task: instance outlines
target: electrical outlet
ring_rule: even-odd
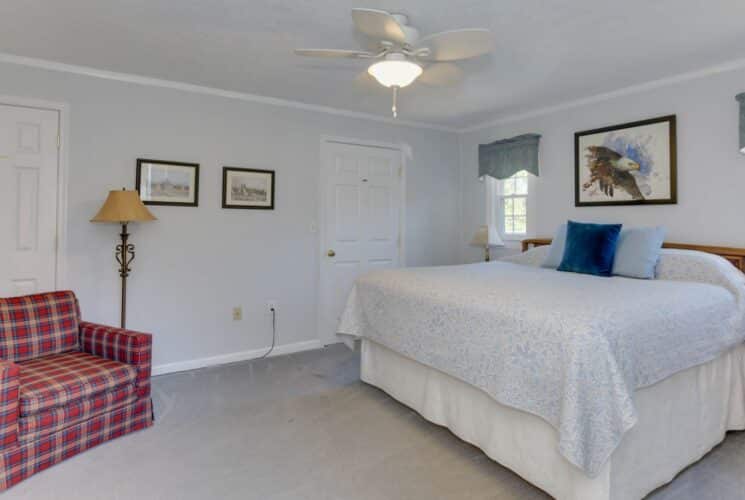
[[[278,302],[275,300],[267,300],[266,304],[267,308],[267,310],[270,314],[274,309],[275,314],[278,310]]]
[[[238,321],[242,320],[242,308],[239,306],[237,306],[233,308],[232,313],[232,318],[234,321]]]

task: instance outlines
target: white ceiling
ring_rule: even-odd
[[[467,76],[456,88],[438,88],[416,83],[401,92],[400,118],[460,128],[506,115],[547,106],[733,60],[745,56],[745,1],[739,0],[424,0],[398,0],[394,3],[368,0],[353,4],[339,0],[68,0],[1,0],[0,5],[0,52],[183,82],[379,115],[389,116],[390,96],[387,90],[360,80],[367,64],[358,60],[318,60],[295,57],[293,47],[358,48],[363,41],[353,30],[350,14],[351,7],[366,7],[405,12],[423,34],[458,28],[487,27],[495,33],[496,47],[492,55],[460,63]]]

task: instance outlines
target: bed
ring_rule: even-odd
[[[720,442],[728,430],[745,430],[745,276],[741,272],[745,250],[667,244],[658,264],[658,279],[601,278],[540,268],[551,240],[530,240],[524,253],[491,263],[381,271],[359,278],[350,295],[338,329],[341,334],[361,341],[361,378],[483,450],[487,455],[560,500],[637,500],[665,483]]]

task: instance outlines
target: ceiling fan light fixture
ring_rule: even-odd
[[[382,85],[386,87],[406,87],[416,80],[422,73],[423,69],[419,64],[405,59],[401,54],[390,54],[401,57],[391,58],[390,56],[385,60],[372,64],[368,69],[368,73],[372,76]]]
[[[367,68],[368,73],[381,85],[392,90],[392,111],[394,118],[397,117],[397,106],[399,90],[410,85],[423,74],[422,60],[426,64],[470,59],[487,54],[493,50],[493,42],[491,32],[485,29],[456,29],[433,34],[421,38],[418,30],[410,24],[408,15],[376,9],[354,8],[351,13],[356,30],[374,42],[377,51],[326,49],[294,49],[297,55],[315,57],[379,60]],[[423,83],[430,85],[438,85],[437,81],[452,84],[459,74],[457,68],[448,70],[446,66],[433,65],[428,67]]]

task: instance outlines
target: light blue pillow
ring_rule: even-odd
[[[542,266],[543,267],[548,268],[557,269],[560,264],[563,257],[567,231],[567,225],[566,223],[559,226],[550,246],[549,252]]]
[[[632,228],[622,230],[618,241],[613,267],[612,274],[617,275],[636,278],[651,279],[655,277],[655,270],[660,254],[665,235],[664,227],[647,227],[645,228]]]

